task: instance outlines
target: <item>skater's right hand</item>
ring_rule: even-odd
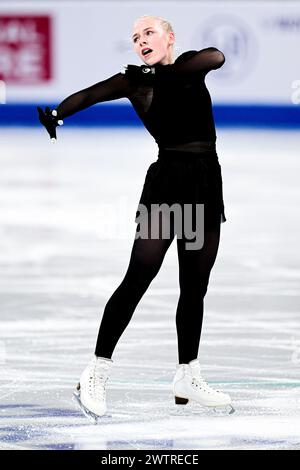
[[[52,143],[56,142],[57,139],[56,134],[56,127],[63,124],[63,121],[57,119],[57,111],[55,110],[51,110],[48,106],[45,108],[45,112],[39,107],[37,107],[38,112],[39,116],[39,120],[43,126],[44,126],[48,133]]]

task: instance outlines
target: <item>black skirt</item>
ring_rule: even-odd
[[[184,204],[204,204],[204,224],[206,229],[210,229],[221,223],[226,221],[223,197],[223,187],[221,167],[219,162],[214,143],[202,143],[207,145],[200,145],[199,151],[195,150],[191,151],[168,148],[160,148],[158,158],[155,162],[151,163],[147,171],[139,203],[144,205],[150,213],[152,208],[150,204],[161,204],[165,203],[171,206],[173,203]],[[135,224],[139,222],[143,212],[140,212],[138,204],[135,220]]]

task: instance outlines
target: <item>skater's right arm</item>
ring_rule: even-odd
[[[130,92],[130,83],[127,77],[123,73],[118,73],[105,80],[99,82],[87,88],[72,94],[66,98],[53,110],[48,107],[44,111],[38,106],[39,119],[41,123],[46,129],[49,134],[52,141],[56,141],[56,126],[63,124],[63,119],[76,113],[97,103],[128,97]]]
[[[63,119],[97,103],[123,98],[128,96],[129,88],[129,81],[122,73],[118,73],[107,79],[99,82],[89,87],[75,93],[74,93],[66,98],[56,107],[57,115],[57,119]]]

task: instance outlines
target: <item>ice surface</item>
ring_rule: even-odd
[[[52,146],[44,130],[2,129],[0,137],[0,282],[1,316],[0,363],[1,370],[0,449],[300,449],[300,346],[299,323],[300,292],[299,207],[300,199],[299,176],[299,132],[218,130],[217,149],[223,175],[226,221],[222,226],[221,242],[205,300],[205,314],[199,355],[206,381],[232,395],[236,413],[232,415],[220,415],[196,406],[175,407],[171,384],[177,361],[175,314],[179,294],[176,243],[171,245],[160,271],[139,304],[113,355],[114,365],[107,392],[108,413],[97,426],[91,425],[70,399],[81,372],[94,350],[99,324],[105,304],[122,279],[127,268],[136,226],[134,222],[135,212],[147,168],[157,157],[157,146],[143,130],[69,130],[66,125],[59,133],[57,145]]]

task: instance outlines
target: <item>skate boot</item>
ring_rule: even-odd
[[[175,397],[175,404],[183,405],[187,404],[189,400],[199,403],[200,405],[214,408],[227,407],[229,404],[229,415],[235,411],[231,404],[231,400],[230,396],[218,390],[215,390],[208,385],[201,375],[201,371],[199,361],[198,359],[194,359],[187,364],[177,364],[176,371],[172,386]]]
[[[81,374],[80,380],[77,386],[77,390],[73,395],[85,415],[95,424],[96,424],[99,417],[103,416],[106,412],[106,392],[105,387],[111,366],[113,362],[111,359],[94,356]]]

